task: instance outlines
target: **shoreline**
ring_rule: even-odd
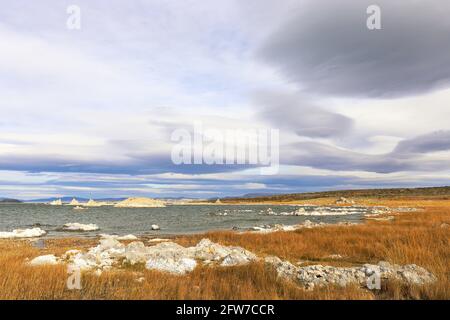
[[[448,249],[450,234],[450,201],[428,201],[419,200],[403,203],[409,207],[422,208],[422,211],[385,213],[376,217],[381,218],[392,215],[394,219],[384,220],[365,219],[362,223],[350,226],[334,225],[270,233],[218,230],[193,234],[141,236],[136,240],[123,240],[117,249],[130,247],[139,248],[132,243],[142,242],[147,250],[159,250],[163,256],[176,249],[181,253],[198,252],[206,244],[221,251],[239,247],[238,257],[258,258],[242,265],[225,266],[199,259],[194,270],[191,265],[183,266],[187,271],[181,275],[159,270],[148,270],[144,262],[133,265],[120,263],[96,275],[93,271],[83,272],[83,283],[88,287],[81,291],[68,291],[65,287],[67,268],[65,264],[28,266],[26,262],[39,256],[54,255],[58,259],[66,252],[75,249],[88,252],[99,246],[99,237],[86,238],[80,237],[51,238],[44,239],[45,247],[37,248],[27,239],[0,240],[0,249],[3,253],[0,259],[0,276],[9,279],[0,285],[0,295],[7,299],[208,299],[450,299],[450,280],[447,276],[450,271]],[[382,280],[382,290],[370,290],[361,285],[339,286],[331,283],[325,286],[309,277],[319,271],[328,282],[343,274],[360,274],[366,264],[384,271],[402,274],[408,270],[422,279],[436,279],[429,283],[419,285],[386,279]],[[155,238],[167,238],[168,242],[151,242]],[[111,287],[112,279],[120,279],[120,284]],[[303,275],[300,283],[294,274]],[[159,263],[148,266],[160,269]],[[356,280],[346,277],[350,284]],[[378,205],[389,204],[377,201]],[[404,273],[408,278],[412,273]],[[289,270],[293,271],[282,277]]]
[[[36,207],[40,215],[32,219],[26,225],[14,225],[14,215],[9,216],[9,228],[7,222],[2,229],[6,234],[13,229],[27,230],[31,228],[40,228],[48,233],[42,237],[46,239],[55,238],[64,238],[76,236],[83,238],[96,238],[100,234],[115,234],[120,235],[131,234],[148,237],[172,237],[213,232],[228,231],[241,232],[254,230],[263,226],[267,228],[277,226],[292,227],[310,219],[314,222],[335,223],[342,221],[351,221],[358,222],[362,220],[366,206],[358,205],[351,207],[331,204],[326,206],[311,204],[288,204],[280,203],[275,205],[265,204],[259,206],[248,204],[253,208],[249,210],[239,204],[229,204],[224,207],[220,205],[209,205],[205,210],[195,209],[205,206],[190,205],[191,210],[183,210],[189,206],[174,205],[163,208],[114,208],[114,214],[108,214],[110,207],[97,207],[81,212],[72,211],[70,206],[49,206],[41,204],[21,204],[28,212],[33,213]],[[163,227],[161,231],[154,231],[130,224],[120,218],[128,214],[137,215],[144,224],[148,221]],[[64,224],[76,224],[88,227],[94,224],[100,230],[90,230],[76,229],[70,230],[64,229]],[[190,216],[199,218],[202,224],[196,225],[190,223]],[[20,206],[14,205],[14,210],[21,212]],[[174,217],[180,220],[171,226]],[[165,218],[167,210],[173,217]],[[296,210],[303,210],[301,214],[293,214]],[[301,208],[306,206],[311,208],[306,208],[307,213]],[[54,213],[54,217],[46,209]],[[22,216],[22,221],[27,218]],[[120,224],[121,219],[125,224]]]

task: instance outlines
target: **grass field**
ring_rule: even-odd
[[[423,211],[397,214],[392,221],[368,221],[364,224],[351,226],[330,226],[321,228],[263,234],[252,233],[218,232],[199,235],[177,237],[172,240],[182,245],[192,245],[205,237],[225,245],[239,245],[260,255],[275,255],[295,263],[301,260],[306,264],[341,265],[345,266],[376,262],[383,260],[399,264],[417,264],[434,273],[438,279],[436,283],[421,287],[392,282],[383,284],[382,289],[371,291],[356,286],[343,288],[333,287],[322,288],[306,291],[291,283],[278,278],[275,271],[261,263],[253,263],[249,265],[236,267],[216,267],[198,266],[190,275],[176,276],[154,271],[145,270],[143,264],[116,269],[98,276],[88,273],[83,273],[81,290],[68,290],[66,286],[67,274],[65,265],[32,267],[26,265],[25,259],[51,253],[60,254],[70,249],[91,247],[96,244],[96,239],[61,239],[47,240],[45,250],[32,247],[28,240],[0,240],[0,299],[7,299],[450,299],[450,200],[420,199],[384,200],[365,198],[356,200],[359,204],[375,205],[422,207]],[[333,203],[335,199],[326,197],[307,201],[308,203],[325,204]],[[333,254],[338,254],[344,257],[337,261],[326,257]]]

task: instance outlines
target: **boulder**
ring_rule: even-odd
[[[149,259],[146,263],[146,268],[150,270],[154,270],[163,271],[175,274],[181,275],[190,272],[194,270],[197,264],[196,260],[189,258],[165,258],[160,256],[156,256]]]
[[[363,286],[368,286],[370,278],[374,275],[378,275],[380,280],[399,280],[407,283],[422,285],[436,281],[435,276],[423,268],[412,264],[403,266],[392,264],[382,261],[376,265],[370,264],[366,264],[358,267],[337,267],[317,265],[298,267],[288,262],[275,257],[265,258],[265,262],[275,268],[279,276],[295,282],[306,289],[311,289],[318,286],[332,285],[345,286],[352,284],[357,284]]]
[[[151,243],[158,242],[165,242],[170,241],[170,239],[160,238],[154,238],[147,241]]]
[[[69,231],[94,231],[99,230],[99,227],[95,224],[90,224],[72,223],[67,223],[63,225],[62,230]]]
[[[0,232],[0,238],[30,238],[39,237],[45,235],[47,232],[37,227],[36,228],[26,229],[16,229],[11,232]]]
[[[234,250],[225,257],[220,265],[223,266],[231,266],[244,265],[256,259],[256,256],[253,254],[243,249],[241,250]]]
[[[49,265],[53,265],[58,264],[58,260],[56,256],[52,254],[47,255],[39,256],[33,259],[28,263],[33,266]]]
[[[147,259],[148,254],[147,256],[148,251],[143,242],[140,242],[136,241],[129,244],[128,245],[125,249],[125,260],[129,263],[133,265],[137,263],[145,263]]]
[[[132,234],[125,235],[121,236],[117,235],[101,234],[100,233],[100,237],[104,239],[109,238],[111,238],[119,240],[137,240],[138,238],[138,237]]]

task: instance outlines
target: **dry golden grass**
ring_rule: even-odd
[[[82,290],[67,290],[66,285],[67,274],[64,266],[28,267],[24,259],[51,253],[60,254],[69,249],[90,247],[95,244],[95,240],[79,239],[63,239],[47,241],[47,249],[34,248],[26,241],[0,241],[0,298],[5,299],[450,299],[450,272],[449,227],[440,227],[445,223],[450,224],[450,201],[392,201],[382,203],[395,206],[403,205],[424,207],[425,211],[397,214],[394,221],[371,221],[357,226],[337,226],[267,234],[223,232],[217,232],[200,235],[178,237],[173,240],[183,245],[192,245],[205,236],[224,245],[239,245],[260,255],[276,255],[294,263],[299,261],[335,265],[351,265],[369,262],[374,263],[383,260],[399,264],[414,263],[428,269],[438,277],[438,281],[434,284],[421,287],[392,282],[385,284],[380,291],[370,291],[357,287],[335,288],[331,287],[305,291],[291,283],[278,279],[274,271],[259,263],[238,267],[198,267],[193,273],[183,276],[175,276],[146,269],[142,266],[126,267],[97,276],[87,273],[82,276]],[[326,256],[340,253],[344,258],[338,261],[331,260]],[[144,281],[138,282],[139,277],[144,277]],[[376,201],[367,199],[366,204]]]

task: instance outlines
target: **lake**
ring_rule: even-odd
[[[53,206],[42,204],[0,204],[0,231],[12,231],[13,229],[39,227],[49,233],[45,237],[80,236],[95,236],[102,233],[123,235],[127,234],[142,235],[170,235],[199,233],[214,230],[230,230],[234,228],[244,229],[256,226],[277,224],[292,225],[301,223],[306,220],[316,222],[335,223],[343,221],[354,222],[362,221],[362,216],[370,210],[361,206],[354,208],[355,213],[350,215],[304,216],[282,216],[261,214],[270,209],[276,213],[295,211],[295,206],[257,205],[173,205],[162,208],[115,208],[110,206],[100,207],[90,207],[85,210],[74,210],[72,206]],[[74,222],[99,225],[100,230],[91,232],[71,232],[58,230],[65,224]],[[158,224],[161,228],[160,232],[151,230],[151,224]],[[308,211],[316,210],[317,206],[303,207]]]

